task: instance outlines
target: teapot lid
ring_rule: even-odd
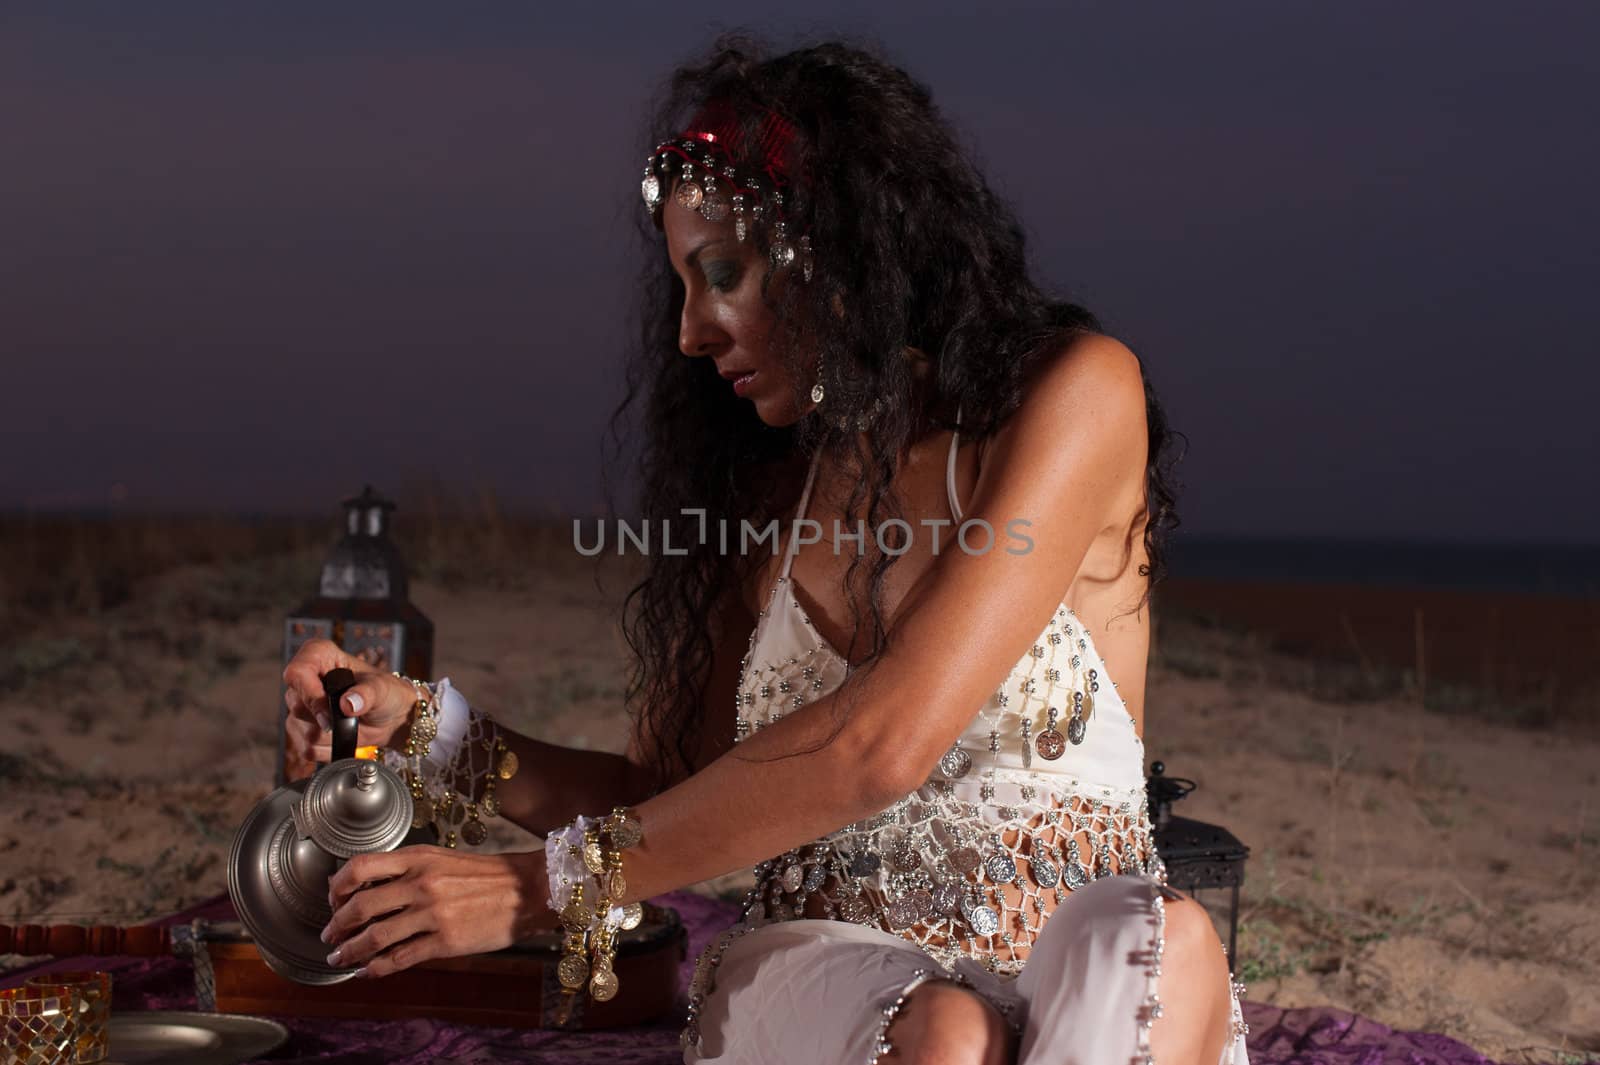
[[[413,827],[414,802],[401,777],[393,770],[374,761],[348,758],[326,765],[310,781],[292,813],[298,829],[329,853],[344,859],[359,853],[392,850]]]

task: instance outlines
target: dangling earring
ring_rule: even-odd
[[[821,356],[819,355],[817,370],[818,375],[817,380],[810,393],[812,402],[820,405],[824,398],[825,393],[822,378],[822,373],[823,365]]]

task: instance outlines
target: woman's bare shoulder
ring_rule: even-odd
[[[1032,417],[1057,417],[1087,411],[1100,411],[1111,420],[1137,409],[1142,422],[1144,407],[1144,377],[1139,359],[1128,346],[1116,338],[1100,333],[1084,333],[1076,336],[1038,359],[1030,374],[1029,385],[1019,411],[1028,411]]]
[[[1108,490],[1133,478],[1142,482],[1148,443],[1143,369],[1138,358],[1124,342],[1101,333],[1080,334],[1039,359],[1029,372],[1022,401],[985,446],[978,490],[982,492],[982,481],[1020,476],[1052,478],[1059,474],[1082,480],[1084,470],[1074,470],[1073,455],[1096,455],[1096,477]],[[1115,441],[1116,447],[1088,446]]]

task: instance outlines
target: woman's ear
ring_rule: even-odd
[[[844,315],[844,308],[842,298],[840,292],[836,291],[832,294],[831,305],[836,317],[843,319]]]

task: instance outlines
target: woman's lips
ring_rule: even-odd
[[[733,378],[733,388],[736,394],[741,397],[747,395],[751,388],[754,380],[758,375],[759,371],[752,371],[741,376]]]

